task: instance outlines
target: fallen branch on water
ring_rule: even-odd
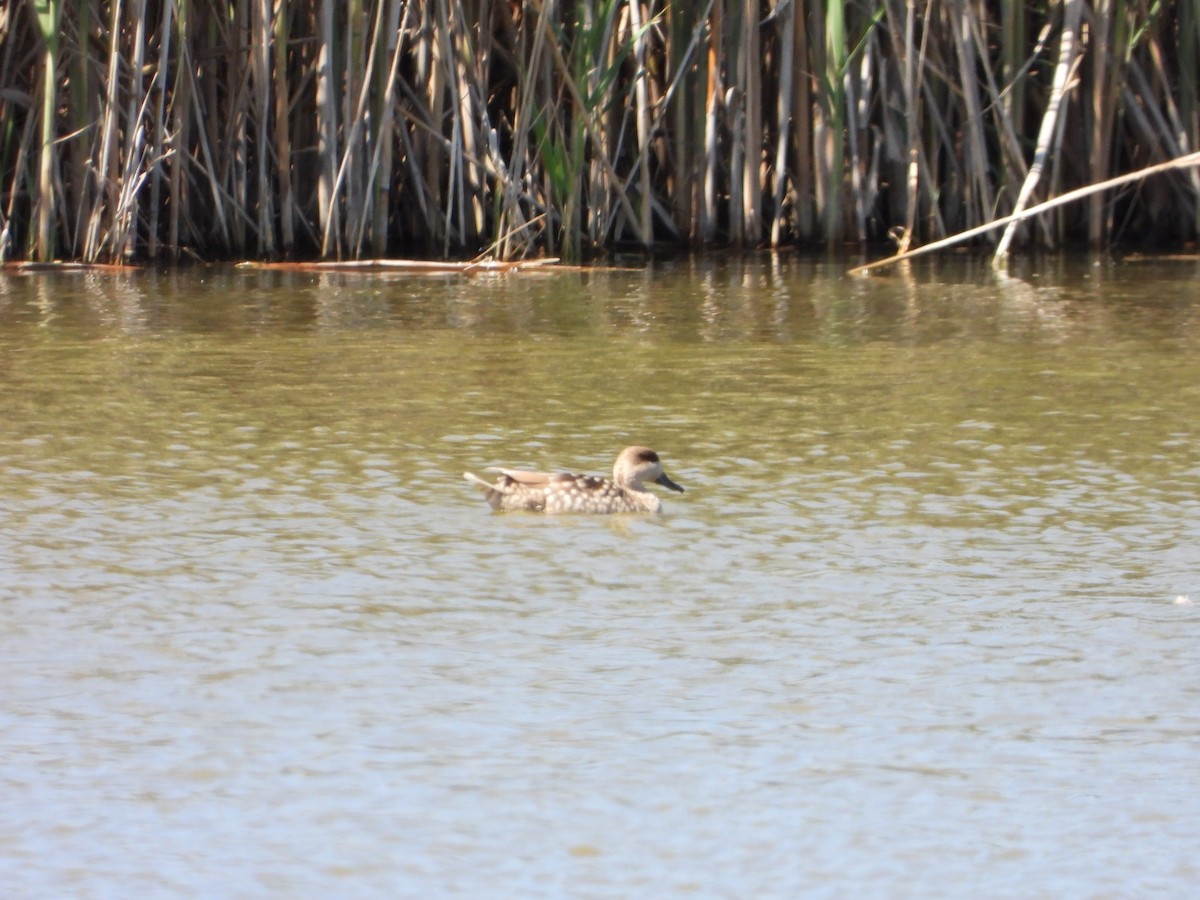
[[[70,261],[6,261],[0,263],[0,274],[14,274],[18,275],[42,273],[69,274],[82,274],[99,272],[116,273],[126,273],[137,270],[139,266],[120,263],[90,263]]]
[[[364,272],[368,273],[394,271],[418,274],[475,274],[479,273],[506,274],[522,270],[552,267],[559,268],[559,258],[540,258],[509,262],[493,260],[453,261],[394,259],[380,259],[337,261],[288,262],[263,263],[250,261],[239,264],[241,267],[278,270],[349,272]]]
[[[858,274],[897,263],[960,243],[1015,222],[1031,218],[1057,207],[1131,182],[1142,180],[1150,176],[1172,170],[1200,167],[1200,152],[1195,152],[1161,163],[1157,164],[1101,182],[1076,189],[1024,210],[903,253],[852,268],[847,274]]]

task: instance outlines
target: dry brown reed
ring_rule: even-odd
[[[1195,151],[1200,143],[1200,14],[1195,3],[1107,0],[1018,3],[969,0],[419,0],[14,0],[0,8],[0,258],[112,260],[135,258],[366,258],[386,255],[519,258],[549,254],[578,259],[620,245],[861,245],[891,236],[903,249],[972,228],[1062,193]],[[1200,237],[1200,178],[1193,167],[1048,212],[1002,238],[1007,245],[1177,244]]]

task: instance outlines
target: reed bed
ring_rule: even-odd
[[[1193,152],[1200,146],[1200,4],[1159,0],[709,0],[692,3],[628,0],[14,0],[0,8],[0,258],[100,260],[201,258],[531,257],[584,258],[612,247],[662,245],[864,245],[891,237],[903,250],[988,222],[1071,190]],[[1200,237],[1200,180],[1194,167],[1051,210],[999,239],[1020,246],[1177,245]]]

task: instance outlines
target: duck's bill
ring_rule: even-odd
[[[684,492],[684,488],[673,481],[664,473],[655,482],[676,492]]]

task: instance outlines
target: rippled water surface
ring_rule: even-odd
[[[1076,261],[1029,264],[1006,278],[958,262],[852,280],[834,263],[765,258],[748,262],[675,262],[621,271],[526,273],[499,278],[325,275],[231,270],[0,278],[0,877],[9,896],[1076,896],[1187,895],[1199,881],[1200,625],[1200,263]],[[624,444],[652,444],[686,493],[665,495],[663,516],[575,518],[492,513],[460,473],[498,464],[604,472]]]

